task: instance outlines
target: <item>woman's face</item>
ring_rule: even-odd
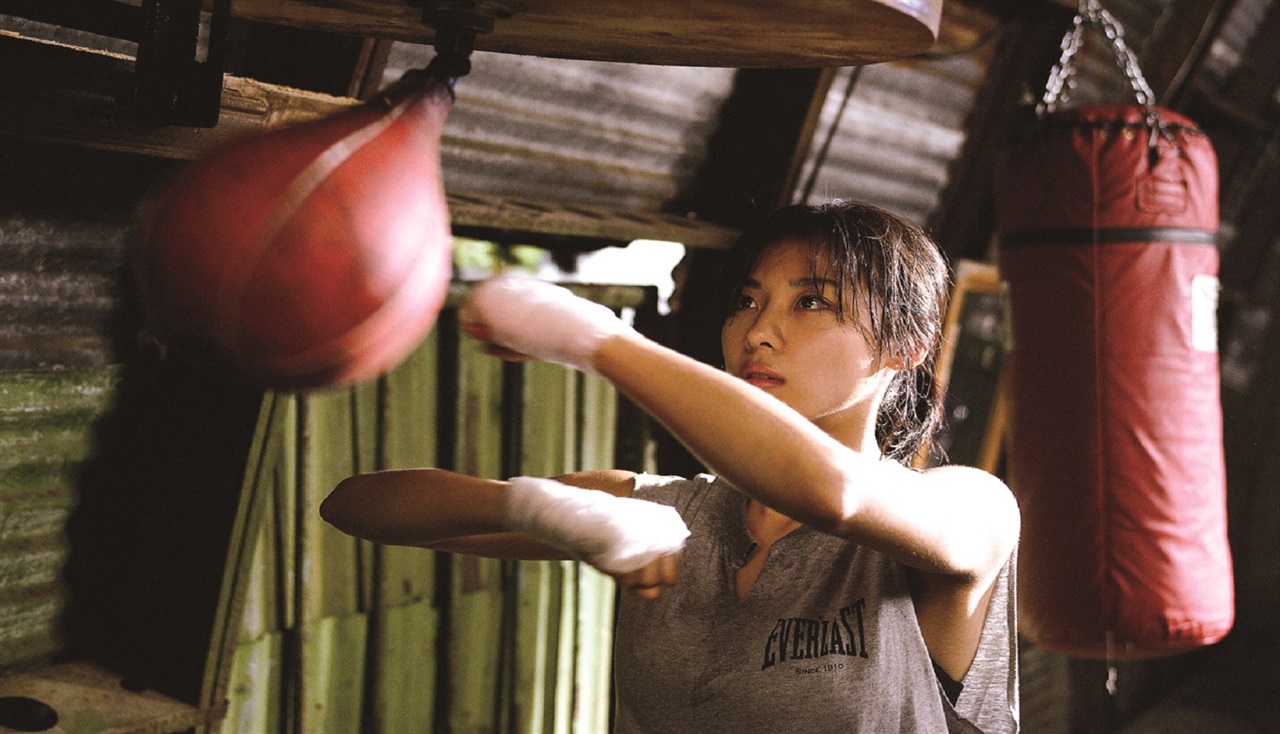
[[[741,296],[722,328],[722,347],[728,372],[774,395],[831,434],[845,441],[862,441],[873,432],[875,410],[893,372],[882,365],[864,336],[868,317],[863,309],[839,319],[834,277],[840,277],[819,261],[816,287],[808,242],[785,240],[766,248],[743,286]]]

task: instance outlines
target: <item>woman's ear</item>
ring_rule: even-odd
[[[888,362],[888,366],[892,369],[899,371],[908,371],[913,370],[920,366],[930,354],[928,348],[921,348],[907,359],[896,356],[892,357]]]

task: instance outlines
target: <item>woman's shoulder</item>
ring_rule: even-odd
[[[920,474],[937,489],[959,499],[978,511],[992,513],[992,517],[1001,518],[1006,529],[1016,537],[1020,526],[1020,519],[1017,500],[1011,489],[998,477],[982,469],[961,465],[943,465],[923,470]]]
[[[637,474],[634,479],[633,497],[675,507],[687,521],[702,510],[714,508],[737,499],[742,502],[742,496],[720,478],[710,474],[699,474],[691,478],[650,474]]]
[[[691,478],[672,475],[664,475],[645,473],[637,473],[632,477],[633,485],[632,496],[653,501],[661,501],[678,497],[685,494],[711,490],[720,485],[728,486],[711,474],[698,474]]]
[[[920,470],[921,475],[933,481],[948,483],[979,491],[1009,494],[1009,489],[1000,478],[980,468],[958,464],[945,464]]]

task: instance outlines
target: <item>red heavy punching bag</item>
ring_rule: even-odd
[[[1146,105],[1116,105],[1043,112],[1034,131],[1000,160],[996,178],[1000,273],[1007,288],[1011,348],[1006,357],[1007,479],[1023,511],[1019,582],[1020,629],[1036,645],[1076,657],[1119,659],[1159,656],[1215,642],[1231,630],[1234,614],[1232,566],[1226,535],[1225,478],[1216,332],[1218,203],[1216,157],[1208,139],[1185,117]]]
[[[432,327],[447,293],[452,267],[450,223],[441,180],[439,143],[453,99],[449,84],[428,74],[412,73],[376,99],[327,118],[245,137],[186,168],[144,208],[133,266],[143,303],[161,339],[207,360],[224,363],[270,388],[289,390],[355,383],[380,375],[406,357]]]

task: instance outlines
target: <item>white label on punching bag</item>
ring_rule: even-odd
[[[1216,352],[1218,348],[1217,311],[1220,285],[1218,278],[1211,275],[1200,274],[1193,277],[1191,287],[1192,346],[1196,351]]]

